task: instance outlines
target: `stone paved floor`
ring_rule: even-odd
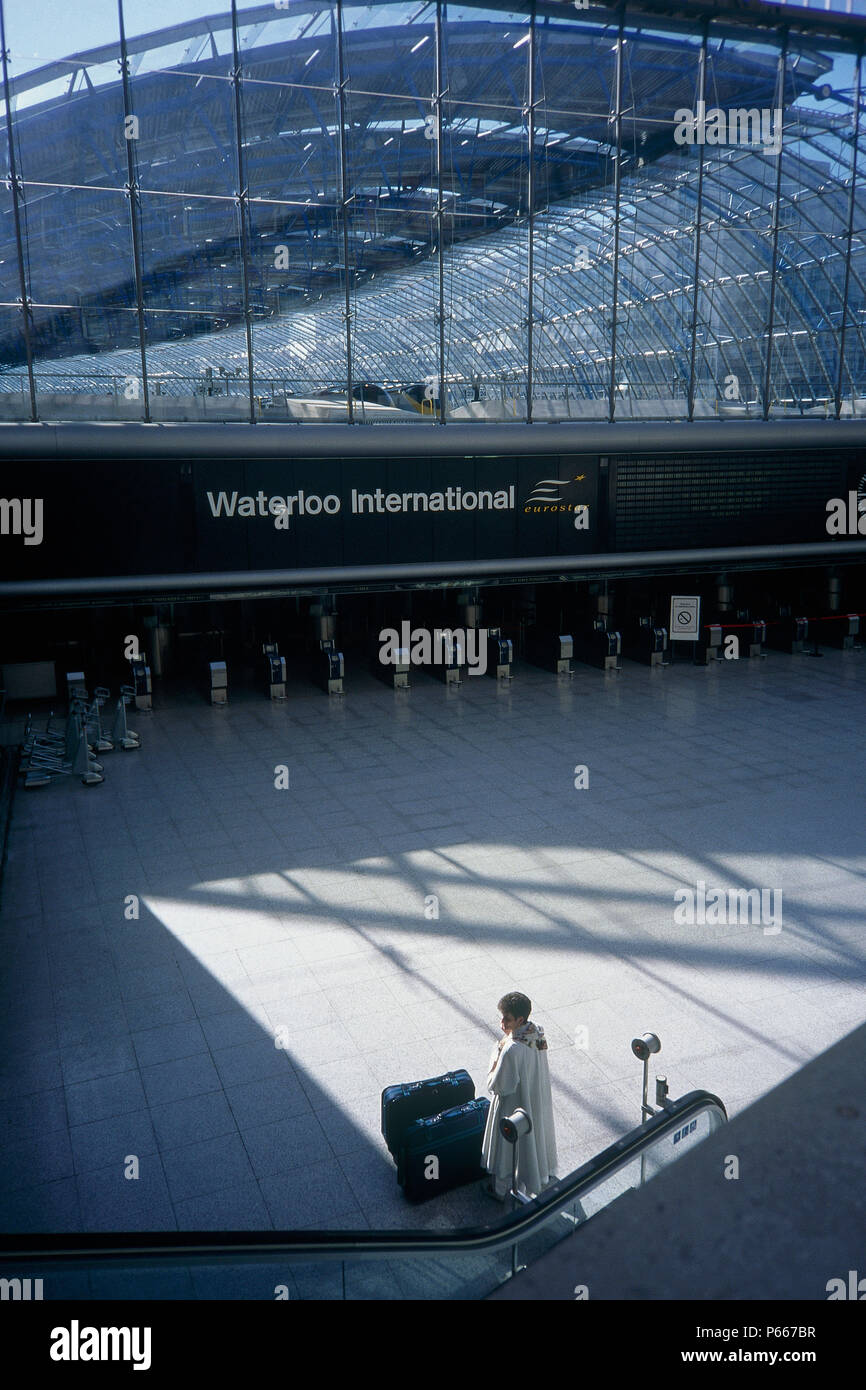
[[[212,709],[189,689],[157,691],[154,714],[130,718],[145,741],[141,752],[104,754],[105,784],[89,789],[72,780],[16,797],[2,901],[2,1229],[56,1231],[448,1226],[494,1220],[500,1210],[470,1187],[415,1208],[404,1202],[378,1129],[381,1087],[465,1065],[482,1094],[501,992],[516,987],[529,994],[549,1038],[562,1174],[577,1166],[639,1122],[640,1068],[628,1045],[635,1033],[657,1031],[672,1095],[700,1087],[715,1091],[735,1114],[860,1023],[866,1013],[866,843],[864,829],[866,653],[827,652],[823,660],[780,655],[699,669],[684,662],[658,673],[628,661],[618,677],[579,666],[572,682],[521,665],[511,686],[471,678],[456,692],[420,673],[407,693],[351,671],[342,701],[298,685],[282,707],[235,689],[228,709]],[[674,892],[697,885],[782,890],[782,930],[750,924],[680,926],[674,919]],[[125,920],[124,900],[138,895],[140,919]],[[589,788],[574,789],[576,765],[589,767]],[[127,1155],[139,1157],[139,1179],[124,1178]],[[289,768],[288,790],[273,785],[279,764]],[[430,896],[438,898],[438,920],[424,915]]]

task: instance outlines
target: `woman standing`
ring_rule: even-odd
[[[510,1190],[512,1171],[512,1147],[499,1132],[499,1121],[519,1107],[526,1111],[532,1123],[532,1131],[519,1140],[517,1189],[528,1196],[535,1196],[554,1179],[557,1161],[552,1100],[546,1041],[543,1030],[530,1021],[531,1001],[521,992],[510,992],[498,1001],[503,1036],[491,1057],[487,1085],[492,1097],[482,1144],[482,1160],[490,1175],[484,1190],[502,1201]]]

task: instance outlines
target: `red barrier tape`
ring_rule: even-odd
[[[757,624],[762,624],[767,627],[777,626],[799,620],[805,615],[799,615],[795,618],[771,620],[758,619],[742,623],[730,623],[726,622],[706,623],[701,626],[707,630],[712,627],[722,627],[727,630],[754,628]],[[850,617],[866,617],[866,613],[860,612],[847,612],[843,614],[834,614],[817,617],[807,617],[806,621],[810,623],[821,621],[842,621]]]

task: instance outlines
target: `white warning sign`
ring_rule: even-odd
[[[669,631],[671,640],[697,640],[700,632],[700,596],[672,596],[671,601],[670,622]]]

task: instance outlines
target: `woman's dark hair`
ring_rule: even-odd
[[[532,1006],[530,999],[522,993],[515,991],[502,996],[496,1007],[502,1014],[509,1013],[516,1019],[521,1018],[528,1021]]]

